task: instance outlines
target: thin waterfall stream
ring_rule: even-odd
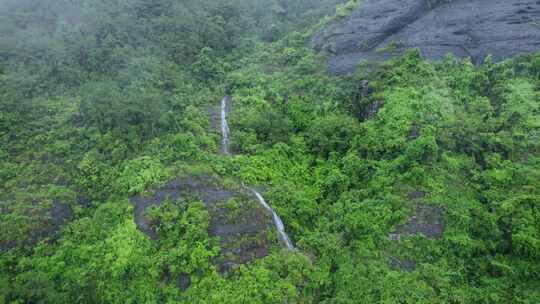
[[[229,150],[229,134],[230,132],[226,118],[227,108],[227,103],[230,97],[226,96],[222,99],[221,104],[221,119],[222,141],[222,150],[224,154],[229,155],[230,155]]]
[[[282,243],[290,250],[294,250],[294,246],[285,230],[283,222],[277,213],[273,209],[265,200],[263,196],[255,189],[250,187],[243,186],[248,190],[254,194],[259,202],[265,209],[271,213],[273,218],[274,224],[278,232],[279,237]],[[222,150],[225,155],[230,155],[229,146],[229,138],[230,130],[227,121],[227,104],[230,99],[230,96],[225,96],[221,102],[221,119],[222,141]]]

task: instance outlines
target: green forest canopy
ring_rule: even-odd
[[[480,66],[450,57],[438,62],[425,62],[416,50],[376,67],[364,65],[353,75],[339,77],[326,74],[323,55],[306,48],[311,33],[329,19],[343,17],[358,3],[333,0],[218,0],[170,0],[66,1],[2,0],[0,8],[0,303],[538,303],[540,299],[540,111],[539,107],[540,53],[493,64],[489,58]],[[160,238],[154,241],[137,228],[129,198],[150,191],[179,176],[217,176],[225,186],[243,182],[266,189],[265,196],[283,219],[298,251],[282,251],[276,242],[266,257],[223,273],[214,262],[221,252],[220,244],[208,232],[213,218],[199,197],[167,202],[147,212]],[[219,133],[213,129],[208,107],[216,106],[226,90],[233,94],[233,110],[230,114],[233,158],[219,154]],[[437,224],[432,234],[411,231],[410,217]],[[187,278],[189,287],[177,283]]]

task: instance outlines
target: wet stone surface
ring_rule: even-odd
[[[443,217],[443,209],[439,207],[425,204],[417,204],[414,214],[409,218],[408,222],[403,225],[399,225],[389,237],[391,240],[398,241],[403,237],[420,234],[430,239],[439,238],[443,235],[444,230]]]
[[[425,198],[427,194],[422,191],[414,191],[408,194],[408,198],[414,203],[415,209],[405,224],[398,225],[389,236],[389,240],[394,241],[395,246],[399,246],[401,240],[405,238],[417,235],[423,235],[426,239],[435,240],[441,238],[444,232],[443,214],[444,210],[440,207],[423,203],[422,202]],[[389,265],[394,269],[408,272],[416,270],[417,262],[413,260],[399,256],[395,247],[391,252],[388,258]],[[411,254],[410,249],[401,248],[404,249]]]
[[[56,201],[48,208],[43,208],[39,207],[39,202],[34,202],[35,208],[30,208],[28,214],[24,215],[32,219],[35,223],[32,229],[28,232],[27,236],[24,240],[18,239],[6,239],[2,238],[0,241],[0,253],[14,248],[18,246],[33,246],[42,240],[47,240],[51,242],[54,242],[60,229],[74,219],[74,214],[72,206],[64,202]],[[7,206],[3,205],[0,211],[4,213],[11,212]]]
[[[481,63],[489,53],[495,61],[522,54],[537,52],[540,46],[540,27],[535,23],[540,17],[540,1],[534,0],[454,0],[450,1],[418,0],[364,0],[357,9],[344,19],[340,19],[318,32],[311,40],[311,46],[318,51],[330,53],[329,67],[330,71],[337,74],[345,74],[353,72],[361,61],[374,62],[383,61],[403,53],[410,48],[419,48],[423,56],[428,59],[440,59],[449,53],[461,58],[470,57],[474,63]]]
[[[184,177],[171,181],[164,186],[155,189],[148,194],[132,197],[130,200],[134,206],[134,218],[138,228],[153,240],[158,240],[159,236],[153,228],[150,219],[145,215],[145,211],[152,206],[158,206],[168,200],[174,201],[195,195],[200,198],[207,208],[210,216],[210,224],[208,232],[210,237],[219,237],[221,252],[216,261],[220,270],[224,272],[237,266],[269,255],[270,243],[266,232],[272,227],[270,215],[258,206],[253,196],[246,192],[227,190],[220,186],[210,177]],[[231,198],[241,202],[240,208],[241,212],[234,213],[227,207],[227,203]]]

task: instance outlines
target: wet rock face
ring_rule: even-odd
[[[399,241],[401,238],[418,234],[424,235],[426,238],[433,239],[440,238],[443,234],[444,230],[443,219],[443,211],[440,207],[423,204],[417,204],[416,209],[414,213],[406,224],[396,227],[395,231],[388,237],[392,240]]]
[[[390,266],[394,269],[409,272],[414,271],[416,268],[416,262],[410,260],[400,259],[395,257],[391,257],[389,258]]]
[[[63,226],[68,222],[72,220],[74,216],[73,210],[71,206],[65,203],[59,202],[54,202],[50,211],[51,216],[52,220],[52,226],[51,233],[56,233]]]
[[[36,214],[29,213],[22,215],[29,217],[34,222],[34,226],[26,233],[25,238],[17,239],[4,238],[4,234],[0,239],[0,253],[21,246],[35,246],[40,240],[47,240],[51,242],[55,241],[57,239],[58,233],[62,228],[64,226],[74,219],[75,215],[72,206],[66,202],[55,201],[50,208],[40,208],[36,207]],[[12,211],[7,206],[0,205],[0,213],[8,213]]]
[[[450,53],[460,58],[469,57],[476,63],[480,63],[490,53],[496,61],[517,55],[540,51],[540,1],[536,0],[364,0],[359,7],[346,18],[328,26],[313,37],[311,43],[316,50],[330,52],[329,68],[332,73],[343,74],[353,72],[360,61],[376,62],[385,60],[402,53],[409,48],[419,48],[426,59],[439,59]]]
[[[405,224],[397,226],[389,236],[389,239],[399,244],[402,239],[417,235],[422,235],[428,239],[438,239],[442,237],[444,232],[443,209],[437,206],[421,203],[416,203],[414,212]],[[389,265],[394,269],[408,272],[416,270],[417,261],[391,254],[389,257]],[[409,199],[413,201],[422,201],[427,194],[422,191],[416,191],[409,194]]]
[[[134,219],[138,228],[153,240],[158,240],[159,236],[146,212],[152,206],[159,206],[168,200],[174,201],[195,195],[204,203],[208,210],[210,217],[210,222],[208,233],[210,237],[219,237],[221,250],[220,255],[215,261],[220,271],[225,272],[238,266],[267,256],[270,250],[270,244],[267,233],[272,225],[270,215],[259,206],[252,196],[246,192],[228,190],[219,185],[209,176],[197,178],[189,176],[174,180],[161,187],[154,188],[151,194],[132,196],[130,200],[134,206]],[[227,207],[227,201],[234,198],[243,204],[239,205],[240,212],[235,213]],[[185,276],[178,283],[181,289],[190,286]]]

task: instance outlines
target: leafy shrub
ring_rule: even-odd
[[[349,116],[341,115],[328,115],[330,116],[321,117],[312,122],[307,133],[308,143],[315,153],[326,157],[332,152],[345,153],[350,146],[351,141],[358,132],[358,122]]]
[[[85,191],[88,196],[94,199],[103,199],[107,197],[112,189],[112,182],[114,179],[115,175],[110,166],[105,162],[102,159],[97,153],[90,152],[85,154],[82,160],[77,164],[78,172],[77,183],[80,188],[85,190]]]
[[[349,1],[342,5],[338,5],[336,9],[336,17],[339,18],[344,18],[348,16],[354,9],[360,5],[361,1],[362,0],[349,0]]]
[[[143,156],[126,162],[120,175],[118,183],[123,193],[134,194],[142,192],[152,185],[155,185],[165,180],[169,176],[168,172],[160,162],[149,156]]]

